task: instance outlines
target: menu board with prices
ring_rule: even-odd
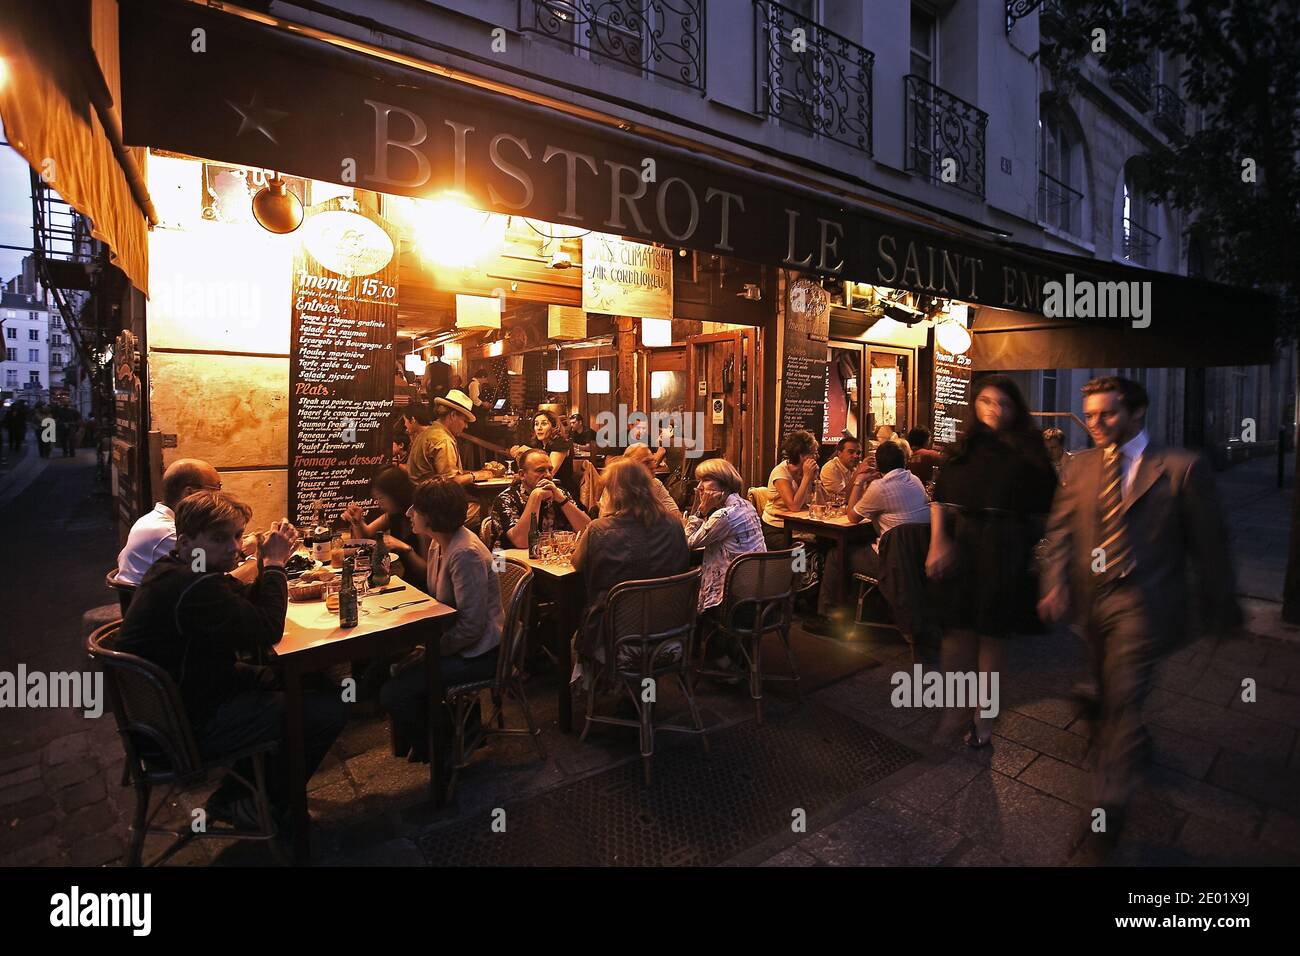
[[[336,519],[350,501],[369,503],[371,480],[387,459],[391,440],[389,422],[393,414],[398,272],[396,234],[385,221],[350,198],[334,198],[311,208],[305,217],[295,258],[292,291],[289,426],[290,436],[289,503],[291,518],[300,526],[308,522],[318,505],[327,520]]]
[[[784,375],[781,392],[781,438],[794,430],[807,429],[817,436],[822,434],[826,405],[826,397],[828,364],[827,360],[787,354],[784,363]]]
[[[935,372],[934,376],[933,429],[933,444],[936,449],[945,451],[960,440],[962,423],[971,401],[971,358],[967,355],[953,355],[936,346],[934,350]]]

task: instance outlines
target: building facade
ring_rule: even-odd
[[[5,292],[0,298],[0,319],[3,323],[4,362],[0,364],[0,391],[5,399],[25,400],[31,405],[50,399],[50,376],[49,313],[44,304],[34,296]]]

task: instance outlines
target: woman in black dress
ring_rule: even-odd
[[[978,671],[991,689],[991,675],[1001,672],[1002,639],[1032,618],[1035,594],[1029,565],[1057,484],[1043,439],[1016,384],[1006,376],[992,375],[975,382],[972,392],[975,396],[962,439],[936,480],[931,511],[932,534],[925,572],[933,581],[943,628],[943,669],[946,673]],[[966,743],[974,748],[987,745],[995,717],[981,717],[974,707]]]

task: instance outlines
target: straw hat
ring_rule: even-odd
[[[436,397],[434,401],[435,405],[442,405],[451,408],[465,416],[471,424],[477,420],[472,411],[473,405],[469,396],[459,389],[452,389],[443,397]]]

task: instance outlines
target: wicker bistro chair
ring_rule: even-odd
[[[86,649],[93,662],[103,671],[126,758],[123,785],[132,784],[137,792],[127,861],[130,866],[142,866],[144,843],[149,834],[167,834],[174,840],[149,866],[161,865],[195,838],[217,838],[268,841],[277,861],[288,863],[276,839],[277,830],[271,814],[267,790],[265,757],[279,746],[275,741],[260,743],[205,760],[199,752],[175,682],[163,669],[141,657],[114,650],[122,622],[118,621],[99,628],[87,638]],[[152,825],[155,817],[175,793],[191,790],[231,773],[255,796],[260,826],[254,830],[212,826],[196,832],[192,826],[169,829]],[[254,779],[250,781],[233,767],[246,758],[251,758]],[[150,811],[152,789],[163,784],[169,788],[161,801]]]
[[[701,676],[732,677],[730,672],[707,669],[704,664],[708,642],[719,634],[725,634],[737,642],[744,657],[749,675],[750,694],[754,704],[757,723],[763,723],[763,681],[768,680],[794,681],[797,698],[802,702],[797,666],[789,639],[795,588],[798,576],[793,572],[793,549],[773,552],[758,552],[739,556],[732,561],[727,571],[717,625],[709,629],[704,638],[696,673]],[[769,633],[778,635],[784,647],[791,673],[787,675],[764,673],[762,665],[762,641]]]
[[[610,589],[603,607],[603,637],[604,661],[597,663],[594,678],[589,684],[586,719],[580,739],[585,740],[594,722],[638,727],[646,786],[650,784],[655,730],[698,734],[707,754],[709,748],[705,729],[687,677],[697,616],[697,602],[701,571],[696,569],[666,578],[623,582]],[[656,682],[670,675],[675,677],[685,696],[694,727],[653,723],[653,701],[642,700],[647,679]],[[594,715],[594,705],[597,685],[621,687],[630,697],[639,717],[635,720]],[[600,613],[598,607],[588,613]]]
[[[115,565],[106,575],[106,585],[117,593],[121,614],[125,616],[136,589],[136,585],[129,584],[118,579],[118,570]]]
[[[496,674],[492,679],[452,686],[445,689],[445,697],[453,718],[453,768],[448,785],[448,800],[454,794],[460,770],[467,766],[469,757],[489,735],[530,735],[541,759],[546,759],[546,752],[540,736],[541,731],[534,721],[523,687],[522,672],[527,646],[528,610],[534,571],[525,563],[514,559],[506,559],[506,567],[498,575],[504,616],[501,648],[498,653]],[[483,690],[490,691],[493,709],[472,737],[467,736],[467,722]],[[504,698],[508,695],[516,699],[523,713],[527,728],[507,729],[504,718]]]

